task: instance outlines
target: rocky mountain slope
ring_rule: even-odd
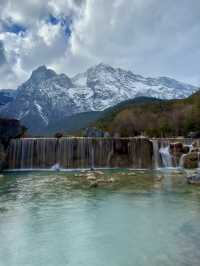
[[[0,90],[0,107],[14,100],[15,95],[15,91],[11,90]]]
[[[43,128],[47,128],[50,123],[55,123],[61,120],[65,117],[72,116],[79,113],[94,111],[100,111],[126,100],[141,96],[153,97],[162,99],[185,98],[194,92],[197,88],[191,85],[185,84],[166,77],[154,78],[146,78],[140,75],[136,75],[131,72],[109,66],[102,63],[90,68],[84,73],[79,74],[71,78],[63,74],[58,75],[52,70],[48,69],[44,66],[39,67],[34,71],[29,79],[17,89],[14,100],[7,103],[0,110],[0,116],[5,117],[14,118],[18,119],[33,132],[38,127]]]

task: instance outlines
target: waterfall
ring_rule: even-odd
[[[159,151],[160,153],[163,165],[166,168],[171,168],[173,166],[172,159],[172,155],[170,153],[170,147],[169,143],[164,143],[166,142],[162,143],[162,145]]]
[[[153,155],[154,167],[155,169],[162,168],[171,168],[173,165],[172,155],[170,153],[170,140],[164,139],[152,139],[153,147]]]
[[[154,139],[150,140],[146,138],[139,137],[131,138],[92,138],[70,137],[64,137],[59,139],[55,138],[24,138],[11,140],[8,151],[8,169],[51,169],[57,171],[63,169],[80,169],[103,168],[116,168],[149,169],[156,169],[164,167],[168,168],[173,167],[183,167],[185,154],[176,156],[176,151],[171,151],[170,144],[176,141],[181,142],[190,147],[190,153],[192,148],[192,140],[186,139]],[[198,154],[198,166],[200,169],[200,151]]]
[[[150,140],[141,138],[88,138],[64,137],[59,139],[55,138],[29,138],[15,139],[11,140],[8,153],[8,169],[49,169],[53,170],[68,169],[78,169],[82,168],[86,169],[97,168],[125,167],[132,168],[141,168],[143,169],[152,168],[152,152],[153,148]]]

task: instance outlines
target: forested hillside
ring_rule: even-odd
[[[132,104],[130,103],[127,107],[126,105],[118,108],[113,111],[107,112],[105,116],[97,121],[96,126],[113,134],[117,133],[121,136],[133,136],[141,134],[145,134],[151,137],[162,137],[183,136],[187,136],[191,132],[196,132],[200,131],[200,90],[194,94],[186,99],[182,100],[154,101],[153,102],[141,103],[140,105]]]

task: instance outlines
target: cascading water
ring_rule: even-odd
[[[13,139],[10,144],[8,156],[8,169],[51,169],[57,171],[61,169],[76,169],[85,168],[89,169],[94,168],[127,167],[147,169],[148,168],[152,168],[152,145],[150,141],[146,139],[134,138],[127,138],[123,139],[117,138],[85,138],[65,137],[60,139],[52,138],[35,138]]]
[[[51,169],[57,171],[64,169],[76,169],[85,168],[89,169],[98,168],[126,167],[136,169],[153,169],[179,167],[184,165],[184,154],[181,158],[176,156],[176,150],[170,150],[174,147],[169,143],[174,143],[175,139],[153,139],[152,141],[146,138],[86,138],[64,137],[59,139],[55,138],[29,138],[15,139],[11,140],[8,155],[8,169]],[[182,143],[188,142],[186,146],[190,146],[190,150],[192,147],[187,140],[182,139]],[[199,168],[200,166],[200,152],[199,154]]]
[[[170,168],[173,167],[172,156],[170,153],[170,147],[169,143],[163,142],[161,147],[159,151],[161,156],[163,166],[166,168]]]

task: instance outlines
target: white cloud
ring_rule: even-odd
[[[196,65],[200,60],[198,47],[200,43],[200,29],[199,18],[200,2],[197,0],[190,1],[184,0],[168,0],[164,1],[154,0],[139,0],[111,1],[103,0],[101,1],[88,1],[83,15],[80,20],[75,22],[72,33],[71,44],[72,53],[76,56],[80,55],[82,59],[85,56],[90,62],[102,61],[130,69],[137,72],[152,75],[169,75],[189,81],[192,80],[193,76],[198,75]]]
[[[51,46],[53,42],[54,42],[57,37],[59,37],[60,29],[60,24],[54,25],[43,23],[38,30],[38,36],[42,38],[44,42],[47,46]]]
[[[28,77],[33,69],[42,64],[54,67],[57,71],[66,73],[71,75],[84,70],[88,67],[101,61],[147,75],[168,75],[184,81],[193,82],[199,81],[199,74],[198,70],[200,59],[199,47],[200,43],[200,31],[199,16],[200,4],[199,0],[169,0],[163,1],[155,0],[57,0],[0,0],[0,39],[4,44],[5,53],[7,62],[0,70],[0,88],[14,88]],[[21,24],[27,29],[25,33],[17,34],[10,32],[5,32],[1,22]],[[67,39],[64,32],[63,21],[66,17],[71,21],[71,36]],[[50,13],[61,21],[54,25],[47,20]]]

